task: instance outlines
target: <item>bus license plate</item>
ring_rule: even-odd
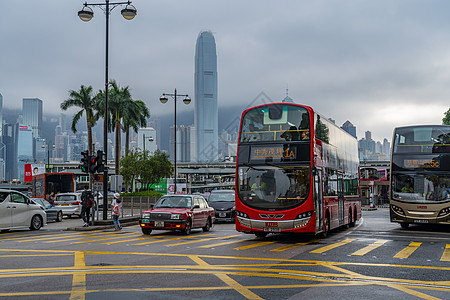
[[[412,221],[415,223],[429,223],[429,221],[428,220],[424,220],[419,219],[417,220]]]
[[[278,227],[278,222],[265,222],[265,224],[264,231],[267,232],[280,232],[281,230],[282,229]]]
[[[162,221],[155,221],[154,224],[155,227],[164,227],[164,222]]]

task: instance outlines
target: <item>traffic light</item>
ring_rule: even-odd
[[[105,168],[103,158],[103,151],[99,150],[98,150],[96,156],[92,156],[90,159],[90,163],[89,172],[94,173],[98,172],[99,173],[103,172]]]
[[[103,159],[103,151],[99,150],[97,152],[97,158],[96,162],[97,168],[97,172],[101,173],[102,172],[105,170],[105,161]]]
[[[81,165],[79,167],[82,171],[86,173],[89,172],[90,167],[89,162],[90,164],[90,160],[88,151],[85,151],[81,152],[82,156],[81,161]]]
[[[96,156],[92,156],[90,157],[89,172],[91,173],[95,173],[97,169],[97,163],[96,165],[97,158]]]

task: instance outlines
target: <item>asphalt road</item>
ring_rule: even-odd
[[[112,228],[90,231],[67,231],[64,229],[82,224],[81,219],[65,219],[60,223],[52,223],[37,232],[19,231],[0,234],[0,296],[7,298],[40,299],[196,299],[299,299],[303,298],[324,299],[374,299],[400,297],[404,299],[450,299],[450,229],[425,226],[413,226],[405,231],[397,224],[390,223],[387,209],[381,209],[363,212],[363,217],[354,228],[335,230],[325,239],[313,236],[305,236],[272,234],[263,239],[236,232],[233,224],[216,224],[210,232],[195,230],[188,236],[166,231],[155,231],[149,236],[142,235],[138,226],[125,227],[121,232],[115,232]]]

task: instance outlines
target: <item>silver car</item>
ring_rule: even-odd
[[[61,209],[63,213],[63,215],[70,216],[77,215],[75,216],[81,217],[81,207],[82,209],[81,200],[81,193],[80,193],[74,192],[76,193],[65,193],[57,194],[56,197],[55,203],[55,207]]]
[[[13,229],[18,229],[29,228],[32,230],[39,230],[42,226],[46,225],[46,214],[43,207],[37,204],[21,193],[16,191],[0,189],[0,229],[1,231]]]

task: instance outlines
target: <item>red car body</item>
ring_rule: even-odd
[[[185,234],[189,234],[192,228],[202,228],[205,232],[210,230],[211,227],[215,220],[215,213],[214,208],[210,207],[202,196],[198,195],[165,195],[160,198],[152,208],[143,212],[139,221],[141,229],[144,234],[150,234],[154,230],[178,230]]]

